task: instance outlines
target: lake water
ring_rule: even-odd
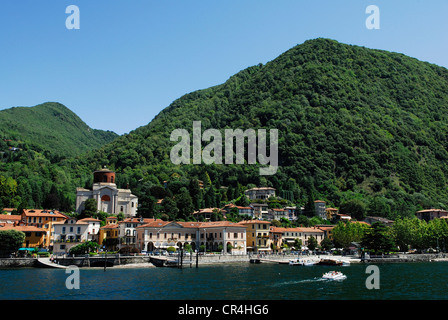
[[[448,298],[448,262],[431,262],[427,263],[408,263],[378,264],[380,289],[366,289],[366,279],[370,276],[366,272],[366,264],[353,264],[347,267],[314,266],[308,267],[273,264],[253,264],[245,263],[214,265],[180,269],[168,268],[108,268],[105,272],[102,268],[79,269],[79,289],[67,290],[66,281],[69,276],[63,269],[45,269],[33,268],[0,270],[0,300],[7,300],[172,300],[298,300],[444,300]],[[340,282],[321,280],[322,274],[330,270],[341,270],[348,278]]]

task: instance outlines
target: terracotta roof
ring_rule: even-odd
[[[67,218],[67,216],[63,214],[56,210],[50,210],[30,209],[24,209],[23,211],[23,215],[26,216],[38,216],[42,217],[43,216],[54,217]]]
[[[8,225],[8,226],[1,227],[0,230],[16,230],[24,232],[45,232],[45,230],[44,229],[33,226],[12,226]]]
[[[23,218],[19,215],[12,215],[0,214],[0,220],[15,220],[19,221]]]
[[[110,224],[106,225],[100,228],[101,229],[114,229],[119,228],[119,225],[117,224]]]
[[[101,220],[93,218],[84,218],[77,221],[89,222],[90,221],[97,222],[101,222]]]
[[[271,222],[270,221],[258,220],[244,220],[237,223],[240,224],[252,224],[256,223],[263,224],[271,224]]]
[[[217,221],[213,222],[204,222],[200,224],[200,228],[220,227],[244,227],[245,229],[245,226],[243,226],[237,223],[233,223],[228,221]]]

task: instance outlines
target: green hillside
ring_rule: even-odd
[[[115,139],[118,135],[112,132],[93,129],[89,128],[78,116],[66,107],[58,103],[46,103],[33,107],[15,107],[0,111],[0,136],[4,142],[8,142],[7,145],[24,149],[30,149],[39,152],[46,152],[58,157],[64,158],[78,155],[82,153],[99,147]],[[6,146],[3,143],[3,150]]]
[[[155,186],[162,186],[165,180],[171,182],[170,194],[184,193],[191,177],[206,181],[205,193],[216,194],[214,201],[222,203],[240,195],[242,188],[249,186],[274,186],[279,195],[302,207],[316,199],[326,200],[328,205],[338,207],[352,199],[358,199],[366,208],[368,214],[393,218],[413,215],[417,209],[432,207],[448,208],[448,149],[448,70],[444,68],[396,53],[343,44],[330,39],[315,39],[296,46],[265,65],[259,64],[241,71],[221,85],[187,94],[174,101],[148,124],[118,138],[111,143],[76,158],[66,160],[51,168],[54,173],[44,173],[48,177],[64,175],[66,183],[56,182],[65,192],[74,194],[74,186],[89,184],[90,172],[104,165],[117,171],[117,183],[121,186],[129,185],[147,207],[161,194]],[[279,129],[279,170],[273,176],[260,176],[257,165],[173,165],[170,160],[170,150],[177,143],[169,141],[173,129],[183,128],[192,133],[192,121],[202,121],[202,129]],[[231,192],[221,191],[228,186]]]
[[[218,187],[240,184],[271,185],[277,188],[280,194],[293,194],[295,203],[304,204],[311,198],[320,198],[336,206],[351,198],[361,198],[371,209],[370,213],[393,217],[399,215],[411,215],[417,209],[430,206],[447,207],[448,154],[447,149],[448,117],[448,70],[401,54],[349,45],[326,39],[309,40],[289,50],[271,62],[250,67],[240,72],[221,85],[187,94],[175,101],[165,109],[150,123],[90,154],[89,161],[97,166],[106,164],[121,172],[135,188],[139,187],[138,181],[143,178],[155,182],[169,179],[173,171],[187,178],[189,174],[200,176],[205,169]],[[279,129],[279,161],[281,166],[276,175],[260,177],[257,166],[249,165],[173,166],[169,159],[169,153],[174,144],[169,138],[171,131],[177,128],[185,128],[191,133],[193,120],[202,120],[202,130],[210,128],[254,128]]]

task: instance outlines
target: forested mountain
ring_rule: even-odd
[[[66,107],[58,103],[45,103],[32,107],[14,107],[0,111],[0,136],[2,139],[2,143],[1,147],[3,151],[11,146],[25,150],[32,150],[63,158],[75,156],[87,151],[100,147],[119,136],[111,131],[104,131],[90,128],[74,113]]]
[[[296,46],[264,65],[259,64],[241,71],[220,85],[186,94],[175,101],[145,126],[139,128],[94,151],[59,163],[56,172],[63,171],[70,183],[88,184],[90,172],[104,165],[117,171],[117,182],[123,186],[128,184],[140,198],[151,196],[155,186],[162,186],[164,181],[176,181],[177,186],[171,190],[174,194],[187,185],[190,178],[209,179],[205,192],[212,186],[221,202],[239,194],[242,185],[275,186],[278,194],[298,205],[304,205],[316,199],[326,200],[329,205],[338,206],[351,199],[359,199],[370,214],[393,218],[413,215],[417,209],[432,207],[447,208],[448,151],[448,70],[444,68],[396,53],[343,44],[330,39],[315,39]],[[257,165],[173,165],[170,160],[170,150],[176,143],[169,140],[173,129],[183,128],[192,133],[192,121],[202,121],[202,129],[279,129],[279,170],[273,176],[260,176]],[[236,191],[232,195],[220,193],[222,185]]]
[[[115,132],[93,129],[88,126],[74,113],[62,104],[49,102],[32,107],[14,107],[0,111],[0,175],[14,179],[16,183],[11,183],[11,179],[7,181],[0,178],[0,206],[16,207],[21,204],[25,207],[40,207],[51,203],[45,201],[52,188],[54,193],[60,194],[59,206],[63,201],[65,210],[70,208],[73,202],[73,190],[70,184],[70,174],[60,170],[59,162],[63,159],[73,157],[97,148],[114,140],[118,136]]]

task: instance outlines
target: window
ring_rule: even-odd
[[[234,233],[234,238],[238,238],[238,233]]]
[[[80,234],[81,232],[81,227],[77,227],[77,233]]]
[[[70,227],[69,230],[69,232],[73,232],[73,227]]]
[[[66,227],[62,227],[62,234],[65,234],[66,231]]]

